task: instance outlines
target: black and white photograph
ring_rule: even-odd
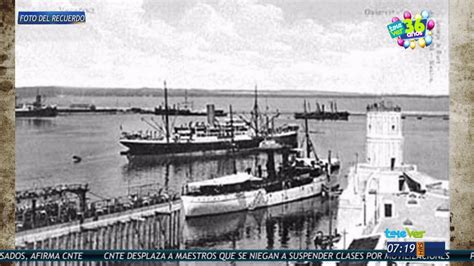
[[[201,250],[383,250],[389,241],[410,241],[401,237],[443,242],[449,250],[450,203],[449,198],[449,72],[448,1],[275,0],[168,0],[46,1],[16,0],[16,9],[34,11],[64,10],[85,11],[86,22],[68,25],[20,25],[16,30],[16,249],[156,250],[160,249]],[[426,38],[407,43],[391,37],[386,26],[407,16],[428,20]],[[376,262],[380,265],[408,265],[408,262]],[[47,262],[52,265],[66,265],[73,262]],[[91,265],[109,265],[103,262],[86,262]],[[197,264],[185,262],[168,262],[163,264]],[[250,262],[225,262],[246,265]]]

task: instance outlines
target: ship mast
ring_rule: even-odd
[[[189,102],[188,99],[188,92],[186,88],[184,92],[185,93],[184,96],[184,103],[185,109],[191,109],[195,108],[193,106],[193,102]]]
[[[318,161],[319,161],[318,155],[317,154],[315,148],[310,139],[309,133],[308,118],[306,102],[306,100],[304,100],[304,111],[305,129],[306,147],[306,155],[309,159],[310,157],[310,155],[311,151],[312,151],[317,162]]]
[[[229,105],[229,110],[230,120],[231,134],[231,138],[232,148],[234,144],[234,138],[235,138],[234,134],[233,117],[232,105]]]
[[[311,150],[311,145],[309,135],[308,120],[306,104],[306,100],[304,100],[304,112],[305,128],[306,146],[306,155],[309,159],[310,156]]]
[[[229,105],[230,124],[231,130],[231,147],[233,168],[233,173],[235,174],[237,173],[237,169],[236,162],[234,155],[235,147],[235,140],[234,131],[233,120],[233,116],[232,105]]]
[[[259,133],[258,122],[259,115],[258,112],[258,98],[257,89],[257,85],[255,85],[255,89],[254,104],[254,116],[255,122],[254,120],[255,126],[255,133],[257,137]]]
[[[165,107],[165,117],[166,135],[166,140],[168,144],[169,142],[170,135],[169,130],[169,118],[168,101],[168,97],[167,90],[166,81],[164,81],[164,89]]]

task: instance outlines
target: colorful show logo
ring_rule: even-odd
[[[398,45],[407,49],[409,46],[412,50],[416,48],[416,42],[422,48],[430,46],[433,40],[432,37],[432,30],[435,26],[435,21],[430,17],[430,13],[426,10],[421,11],[423,12],[416,14],[412,19],[412,15],[409,11],[405,11],[403,15],[403,22],[397,17],[392,17],[392,23],[387,26],[391,38],[396,39]]]

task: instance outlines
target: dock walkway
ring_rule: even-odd
[[[16,245],[18,249],[133,249],[150,249],[179,248],[183,223],[182,224],[181,200],[177,201],[149,206],[117,213],[101,216],[96,220],[92,218],[87,219],[81,223],[77,221],[65,224],[58,225],[28,230],[17,233],[16,240]]]

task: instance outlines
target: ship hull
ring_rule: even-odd
[[[311,183],[291,188],[269,192],[264,189],[220,195],[204,196],[182,196],[183,207],[186,218],[214,215],[248,210],[252,210],[300,200],[320,195],[322,190],[323,178],[315,178]]]
[[[43,108],[34,110],[16,110],[15,115],[17,117],[53,117],[57,116],[58,112],[56,108],[52,107],[45,107],[47,108]]]
[[[226,151],[230,150],[234,147],[237,151],[257,149],[264,138],[262,137],[256,137],[251,139],[237,140],[233,142],[229,139],[225,139],[220,141],[198,142],[171,142],[167,143],[162,141],[146,140],[132,140],[124,139],[119,142],[122,144],[130,149],[125,153],[129,156],[144,155],[175,155],[198,156],[206,155],[207,153],[211,153]],[[290,133],[278,135],[272,138],[279,144],[289,147],[296,147],[297,143],[297,132],[292,132]]]
[[[163,109],[155,108],[154,113],[156,115],[166,115],[168,112],[168,115],[173,116],[208,116],[207,112],[194,111],[186,109],[169,109],[167,113],[165,109]],[[217,117],[223,117],[228,115],[222,110],[215,110],[214,116]]]
[[[326,120],[348,120],[349,114],[348,112],[324,112],[326,113],[318,112],[309,112],[307,113],[295,113],[295,119],[305,119]]]

